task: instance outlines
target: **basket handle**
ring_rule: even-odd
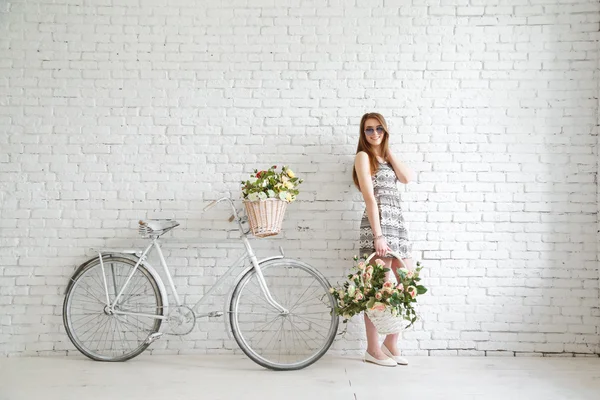
[[[401,262],[402,267],[408,269],[408,268],[398,253],[391,251],[393,252],[389,252],[385,255],[391,255]],[[376,252],[374,252],[366,259],[365,264],[368,264],[371,259],[375,256],[376,256]]]

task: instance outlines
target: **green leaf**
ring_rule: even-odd
[[[427,292],[427,288],[425,288],[425,287],[421,285],[418,285],[416,286],[417,290],[417,294],[419,295],[423,294]]]
[[[376,300],[373,296],[367,303],[366,306],[367,308],[371,308],[373,307],[375,302],[376,302]]]

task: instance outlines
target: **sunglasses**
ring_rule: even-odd
[[[365,134],[369,136],[372,136],[375,132],[375,131],[379,134],[381,134],[385,132],[384,128],[381,126],[379,126],[374,129],[373,128],[369,128],[365,129]]]

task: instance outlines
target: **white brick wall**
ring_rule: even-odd
[[[263,256],[278,245],[318,267],[334,281],[341,279],[357,250],[358,224],[364,206],[350,179],[359,119],[365,111],[379,111],[389,119],[393,149],[419,172],[419,182],[402,189],[416,257],[425,261],[430,294],[422,300],[423,323],[405,334],[402,346],[407,354],[458,355],[600,353],[597,154],[599,3],[595,0],[490,0],[284,1],[264,0],[210,1],[122,0],[37,0],[2,2],[0,15],[0,354],[19,355],[73,353],[60,319],[62,296],[70,272],[90,255],[88,247],[135,243],[135,221],[144,218],[176,218],[184,224],[173,236],[190,244],[198,239],[220,240],[169,252],[181,290],[192,300],[239,250],[226,239],[236,237],[223,209],[202,220],[199,212],[206,201],[224,193],[238,194],[238,182],[255,168],[286,162],[306,179],[299,201],[290,207],[283,235],[272,241],[255,243]],[[200,322],[200,329],[181,340],[160,339],[153,347],[155,353],[229,352],[234,347],[219,322]],[[358,318],[332,351],[357,353],[364,345],[362,326]]]

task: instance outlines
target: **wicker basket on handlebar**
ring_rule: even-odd
[[[285,201],[278,199],[271,198],[266,200],[250,201],[244,200],[244,204],[248,219],[249,224],[253,235],[259,238],[277,235],[281,230],[283,220],[287,205]]]

